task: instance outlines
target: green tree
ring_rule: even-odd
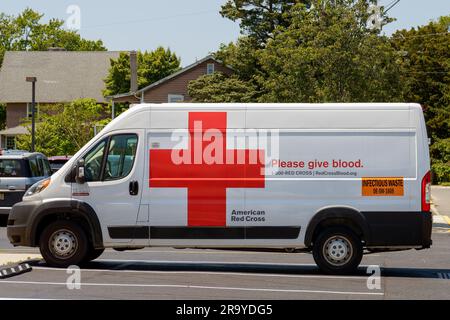
[[[368,1],[341,0],[308,9],[305,5],[296,5],[292,10],[291,24],[287,27],[278,27],[273,40],[269,41],[266,48],[258,53],[260,61],[265,77],[259,79],[264,93],[260,101],[272,102],[351,102],[396,101],[400,100],[401,84],[399,74],[399,68],[395,62],[397,55],[387,37],[380,36],[378,31],[367,28],[368,10]]]
[[[426,25],[408,30],[400,30],[393,35],[391,41],[394,47],[399,53],[398,63],[400,64],[402,72],[402,81],[405,85],[403,100],[420,103],[423,107],[429,135],[432,141],[431,153],[435,182],[450,182],[450,52],[450,16],[445,16]]]
[[[440,139],[436,141],[430,148],[430,152],[432,159],[432,170],[434,174],[434,182],[441,184],[450,184],[450,137],[445,139]]]
[[[17,16],[0,13],[0,67],[2,63],[5,51],[45,51],[52,47],[58,47],[63,48],[69,51],[106,51],[101,40],[93,41],[84,39],[76,32],[63,29],[64,21],[57,19],[51,19],[46,23],[42,21],[44,15],[29,8],[27,8]]]
[[[211,75],[204,75],[197,79],[190,82],[188,88],[188,92],[191,97],[193,102],[199,102],[203,103],[205,102],[218,103],[223,102],[227,103],[236,102],[252,102],[257,92],[255,87],[248,83],[239,79],[237,76],[227,76],[221,73],[217,72]]]
[[[254,45],[263,45],[267,40],[273,36],[273,31],[279,26],[289,27],[290,21],[290,16],[288,13],[294,5],[301,3],[309,5],[312,2],[309,0],[228,0],[221,8],[221,15],[233,21],[239,21],[242,34],[250,36],[254,41],[255,39]]]
[[[369,5],[375,1],[367,0],[338,0],[331,2],[316,0],[286,2],[283,8],[277,5],[277,1],[230,1],[222,8],[223,14],[226,6],[229,17],[239,17],[242,31],[245,35],[236,42],[221,46],[215,54],[216,58],[233,67],[237,78],[256,90],[252,97],[253,101],[270,102],[307,102],[398,101],[401,96],[401,86],[398,66],[396,62],[397,55],[388,38],[379,35],[379,30],[368,29],[367,22],[370,16]],[[274,23],[270,24],[274,29],[266,29],[268,36],[263,39],[256,36],[252,30],[260,26],[255,21],[265,18],[270,19],[267,14],[268,5],[272,5],[283,17],[283,23]],[[390,18],[382,16],[382,25],[391,22]],[[210,81],[203,84],[217,86],[218,82]],[[215,91],[204,88],[203,93]],[[254,18],[257,12],[260,18]]]
[[[147,86],[179,70],[180,68],[180,59],[169,49],[165,49],[159,46],[156,50],[148,52],[138,52],[138,85],[139,89]],[[117,94],[130,92],[130,82],[131,74],[129,53],[123,51],[117,59],[111,59],[111,67],[108,75],[105,81],[106,88],[103,92],[104,96],[109,96]]]
[[[257,54],[258,50],[256,49],[255,42],[256,42],[252,37],[244,36],[238,39],[235,44],[232,42],[227,45],[222,44],[217,52],[214,53],[215,58],[227,65],[231,66],[240,79],[247,81],[253,80],[255,76],[260,74],[261,66],[258,60]]]
[[[447,16],[423,26],[409,30],[402,30],[397,32],[393,35],[391,40],[397,51],[401,53],[401,58],[397,59],[402,68],[403,80],[405,84],[404,99],[407,101],[412,101],[420,103],[423,105],[430,135],[434,139],[448,138],[450,130],[449,122],[450,114],[450,32],[448,31],[450,26],[450,16]]]
[[[109,107],[98,103],[93,99],[80,99],[67,104],[57,104],[41,106],[40,111],[40,120],[36,127],[36,151],[41,152],[48,156],[63,155],[73,155],[82,147],[94,136],[94,132],[93,128],[95,124],[104,125],[111,119],[105,117],[109,117]],[[17,148],[25,150],[31,150],[31,134],[19,136],[17,140]],[[26,124],[31,132],[30,123]]]

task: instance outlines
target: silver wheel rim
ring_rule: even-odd
[[[323,255],[328,263],[334,266],[343,266],[349,262],[353,255],[353,248],[350,241],[344,236],[337,235],[329,238],[325,243],[323,250]]]
[[[50,250],[54,256],[60,259],[69,259],[74,255],[77,250],[78,246],[77,239],[75,235],[72,231],[66,229],[62,229],[57,231],[52,234],[49,240],[49,246]]]

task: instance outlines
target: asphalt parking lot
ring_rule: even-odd
[[[450,299],[450,229],[449,216],[437,214],[433,230],[433,245],[431,249],[419,251],[414,250],[399,252],[370,254],[365,256],[358,274],[350,276],[327,276],[320,273],[314,263],[312,256],[307,253],[263,252],[223,250],[208,250],[157,248],[148,248],[136,251],[120,252],[108,249],[101,257],[83,268],[79,274],[65,269],[48,268],[43,261],[38,260],[30,261],[33,268],[31,272],[0,280],[0,299],[217,299],[373,299],[377,300],[390,299]],[[13,248],[6,238],[6,228],[0,228],[0,254],[18,254],[31,255],[40,253],[37,249],[23,248]],[[447,194],[450,194],[450,189],[438,190],[440,199],[435,203],[445,214],[448,209]],[[381,278],[369,277],[373,270],[370,266],[380,266]]]
[[[64,269],[48,268],[42,261],[33,261],[33,271],[0,281],[0,298],[7,299],[203,299],[450,299],[450,233],[437,233],[433,235],[434,244],[431,250],[375,254],[365,256],[358,275],[350,276],[326,276],[319,273],[310,254],[300,253],[231,251],[227,250],[207,250],[151,248],[128,252],[118,252],[109,249],[98,259],[81,270],[80,275],[81,288],[68,289],[67,281],[73,274]],[[369,289],[367,283],[369,278],[366,272],[369,265],[377,265],[381,267],[380,289],[376,288]],[[15,249],[15,252],[33,253],[37,250]],[[4,239],[4,229],[0,235]],[[3,249],[4,253],[13,249]],[[5,248],[5,241],[0,242]],[[372,285],[377,282],[369,281]]]

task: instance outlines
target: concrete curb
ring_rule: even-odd
[[[41,260],[42,256],[38,254],[18,253],[1,253],[0,251],[0,268],[10,265],[13,265],[22,263],[27,262],[31,260]]]
[[[431,211],[433,215],[440,215],[436,207],[434,206],[436,205],[431,204]]]

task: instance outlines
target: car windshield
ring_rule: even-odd
[[[0,177],[24,177],[23,167],[22,165],[22,161],[17,159],[0,159]]]

